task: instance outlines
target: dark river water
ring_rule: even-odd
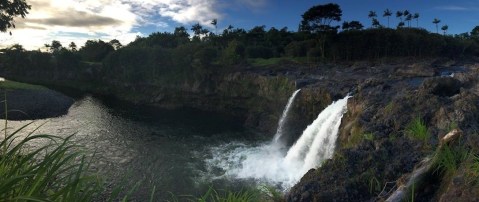
[[[141,107],[113,100],[98,99],[91,96],[84,96],[79,98],[69,110],[68,114],[61,117],[34,121],[36,126],[46,122],[37,133],[43,133],[61,136],[75,135],[73,140],[78,144],[84,146],[85,150],[91,153],[95,152],[93,168],[108,179],[108,186],[113,187],[121,181],[125,180],[132,184],[142,180],[139,190],[135,193],[134,198],[139,201],[144,200],[155,185],[157,199],[172,199],[173,195],[179,198],[186,196],[197,196],[203,194],[211,186],[220,189],[240,190],[254,185],[246,180],[240,180],[221,177],[226,171],[206,160],[216,158],[210,148],[220,148],[224,145],[233,142],[244,144],[256,144],[267,140],[258,138],[261,136],[245,129],[235,120],[227,116],[191,110],[161,110],[145,107]],[[18,127],[26,123],[26,121],[10,121],[9,127]]]

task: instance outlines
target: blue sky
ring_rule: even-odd
[[[335,3],[339,4],[343,11],[342,21],[360,20],[367,28],[371,26],[371,20],[367,18],[369,10],[377,11],[378,18],[383,25],[387,26],[387,19],[381,16],[387,7],[394,12],[398,10],[408,10],[413,13],[420,13],[419,26],[435,33],[435,25],[431,22],[435,17],[441,20],[440,26],[447,24],[449,28],[448,33],[454,34],[468,32],[479,24],[479,0],[462,0],[454,1],[438,0],[434,1],[390,0],[348,0],[326,1],[296,0],[26,0],[33,7],[26,19],[17,19],[17,28],[12,31],[12,36],[5,33],[0,34],[0,46],[6,46],[16,43],[20,43],[28,49],[37,49],[54,40],[59,40],[64,45],[74,42],[80,46],[88,39],[101,39],[106,41],[116,38],[125,44],[133,40],[138,36],[146,36],[153,32],[171,32],[176,26],[184,26],[189,29],[191,25],[198,22],[211,30],[215,29],[208,23],[213,19],[218,18],[218,32],[229,25],[247,30],[258,25],[266,25],[267,28],[274,27],[278,28],[287,27],[292,31],[296,31],[302,15],[308,8],[318,4]],[[391,26],[396,26],[399,20],[393,15],[390,19]],[[412,27],[417,24],[414,20]]]

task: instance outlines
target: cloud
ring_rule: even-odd
[[[469,7],[463,6],[453,5],[450,5],[446,6],[439,6],[434,8],[438,10],[455,11],[478,11],[479,9],[479,7],[475,6],[467,6]]]
[[[258,9],[262,8],[266,6],[268,2],[268,0],[237,0],[238,3],[246,6],[252,9]]]
[[[76,11],[70,12],[65,11],[57,13],[59,14],[49,18],[34,19],[30,19],[28,22],[30,23],[41,24],[52,26],[58,26],[81,27],[87,27],[106,26],[111,25],[109,26],[114,26],[118,25],[122,23],[120,20],[109,17],[107,17],[96,15],[82,11]]]
[[[224,9],[230,7],[245,7],[252,10],[263,8],[269,0],[143,0],[30,0],[27,2],[33,6],[25,19],[19,18],[15,19],[16,29],[11,29],[12,36],[6,33],[0,33],[0,47],[17,43],[23,44],[26,49],[36,49],[53,40],[57,40],[64,43],[74,42],[80,46],[88,39],[95,39],[110,40],[115,38],[126,44],[134,40],[138,35],[142,36],[148,34],[139,32],[138,30],[151,30],[151,26],[161,29],[171,29],[171,23],[187,25],[198,23],[206,27],[213,28],[210,22],[214,19],[222,20],[225,16]],[[71,33],[66,35],[60,33]]]

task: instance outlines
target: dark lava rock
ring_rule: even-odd
[[[422,90],[428,93],[431,93],[438,96],[447,96],[449,97],[458,94],[462,85],[460,81],[456,79],[449,77],[435,77],[433,78],[429,78],[424,81],[421,87]]]
[[[6,92],[8,116],[8,120],[28,120],[41,119],[55,117],[67,114],[69,107],[74,103],[73,99],[58,92],[52,90],[46,89],[16,89],[14,90],[7,90]],[[0,109],[1,118],[4,119],[5,109],[4,105]],[[1,94],[4,95],[4,92]]]

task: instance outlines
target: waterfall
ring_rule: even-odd
[[[301,89],[298,89],[292,94],[287,103],[287,104],[284,109],[281,117],[278,123],[278,125],[276,133],[273,139],[273,144],[277,144],[280,142],[278,142],[282,136],[283,135],[283,131],[286,120],[291,107],[297,94],[298,94]]]
[[[323,110],[313,122],[303,132],[301,136],[288,151],[284,150],[275,144],[277,137],[271,142],[258,146],[250,146],[240,143],[231,143],[212,149],[212,153],[213,159],[207,160],[207,164],[215,168],[220,167],[225,171],[224,175],[227,176],[242,179],[254,179],[278,185],[284,189],[288,189],[298,182],[303,175],[311,168],[317,168],[325,160],[331,158],[334,152],[339,129],[343,115],[347,110],[347,102],[350,97],[349,95],[344,98],[334,102]],[[283,114],[287,113],[289,102]],[[295,93],[289,100],[294,99]]]
[[[296,143],[291,147],[284,159],[284,164],[297,168],[299,172],[297,173],[305,173],[310,169],[319,166],[321,162],[332,157],[336,145],[336,141],[341,120],[343,115],[347,109],[347,101],[350,97],[348,96],[335,102],[330,105],[320,113],[315,121],[305,129],[303,133]],[[299,176],[295,176],[298,178],[302,176],[302,174]]]

